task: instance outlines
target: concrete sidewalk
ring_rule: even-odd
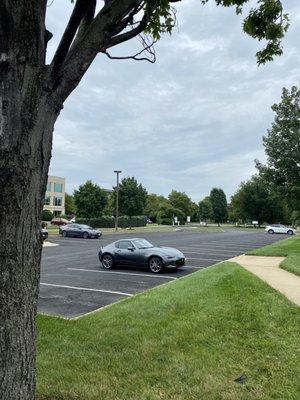
[[[239,264],[247,270],[252,273],[283,294],[291,301],[300,306],[300,277],[284,270],[279,268],[280,263],[284,260],[284,257],[270,257],[254,256],[242,255],[233,258],[230,260]]]

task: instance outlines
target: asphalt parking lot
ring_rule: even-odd
[[[100,247],[126,236],[124,235],[107,235],[99,240],[74,238],[50,237],[48,241],[59,246],[47,247],[43,248],[39,304],[38,303],[39,312],[69,318],[77,317],[98,309],[151,288],[177,279],[183,276],[244,253],[249,250],[263,246],[285,238],[285,235],[269,235],[262,231],[242,230],[229,229],[228,231],[213,233],[186,231],[140,234],[129,234],[125,237],[144,237],[155,245],[174,247],[182,251],[187,259],[186,265],[177,271],[158,274],[153,274],[147,270],[127,267],[120,267],[107,271],[103,270],[98,259],[98,251]]]

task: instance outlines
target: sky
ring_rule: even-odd
[[[100,53],[82,80],[78,88],[70,95],[55,125],[53,149],[49,173],[66,178],[66,189],[69,194],[88,179],[105,188],[110,188],[115,185],[116,177],[113,170],[122,169],[121,177],[134,176],[149,192],[167,196],[173,189],[186,192],[196,203],[208,194],[212,187],[222,187],[229,199],[242,181],[248,180],[255,171],[254,159],[265,160],[262,138],[271,126],[274,116],[271,105],[280,101],[282,87],[299,86],[300,68],[300,0],[283,0],[285,11],[290,14],[291,26],[283,42],[284,55],[259,68],[256,63],[255,54],[263,45],[242,32],[242,17],[236,15],[233,8],[216,7],[214,1],[202,7],[200,0],[186,0],[176,4],[178,25],[171,36],[166,33],[155,47],[157,58],[156,64],[141,61],[123,60],[111,60]],[[47,11],[47,27],[54,35],[49,44],[47,57],[50,62],[73,7],[69,0],[49,0]],[[113,48],[111,53],[118,56],[132,54],[139,49],[139,42],[135,39],[129,43]]]

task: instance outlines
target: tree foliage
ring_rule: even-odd
[[[268,223],[285,222],[286,217],[284,203],[274,184],[265,181],[262,177],[255,175],[250,180],[241,183],[239,188],[236,193],[232,196],[231,203],[232,211],[236,218],[244,222],[258,221],[259,225],[264,222]]]
[[[198,209],[199,207],[199,219],[205,221],[213,219],[213,211],[211,201],[209,196],[206,196],[203,200],[199,202]]]
[[[275,183],[286,198],[291,209],[300,210],[300,91],[295,85],[290,90],[283,88],[281,100],[280,104],[273,104],[272,109],[276,114],[272,127],[268,131],[267,135],[263,137],[263,142],[267,158],[267,164],[265,165],[256,160],[257,167],[260,173],[266,180],[270,180]]]
[[[213,217],[214,221],[218,223],[224,222],[227,220],[228,216],[227,203],[226,196],[224,192],[221,188],[213,188],[210,193],[210,200],[213,212]]]
[[[171,205],[175,208],[181,210],[181,212],[186,216],[184,217],[191,216],[192,208],[192,202],[190,198],[185,192],[181,192],[174,190],[172,190],[168,197],[169,200]]]
[[[84,184],[79,186],[78,190],[74,190],[74,201],[77,209],[77,213],[78,217],[83,218],[97,218],[102,216],[105,208],[107,204],[107,193],[98,185],[93,183],[93,182],[89,180]]]
[[[138,184],[137,180],[133,177],[129,177],[127,178],[123,178],[119,186],[119,210],[121,215],[126,215],[130,217],[137,215],[142,215],[145,209],[147,198],[147,193],[146,189],[141,185],[143,184]],[[113,198],[114,200],[114,206],[116,199],[116,188],[114,188]]]
[[[261,50],[256,53],[258,64],[263,64],[269,61],[273,60],[274,56],[278,56],[282,54],[282,47],[281,42],[289,26],[289,19],[287,14],[283,12],[282,2],[279,0],[258,0],[256,3],[256,7],[252,7],[249,13],[245,18],[243,22],[243,29],[246,34],[260,41],[265,40],[267,45]],[[215,0],[216,4],[226,7],[232,6],[236,8],[236,13],[240,15],[251,0]],[[202,0],[202,3],[206,3],[210,0]]]
[[[161,210],[162,207],[170,205],[169,204],[169,200],[164,197],[164,196],[151,193],[147,195],[147,198],[145,210],[145,214],[154,222],[156,221],[157,215]]]
[[[67,193],[65,193],[65,214],[68,215],[76,214],[76,208],[74,200],[74,196]]]

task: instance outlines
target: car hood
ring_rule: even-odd
[[[145,250],[150,253],[154,253],[163,256],[184,257],[183,253],[180,251],[174,248],[168,247],[164,247],[156,246]]]

